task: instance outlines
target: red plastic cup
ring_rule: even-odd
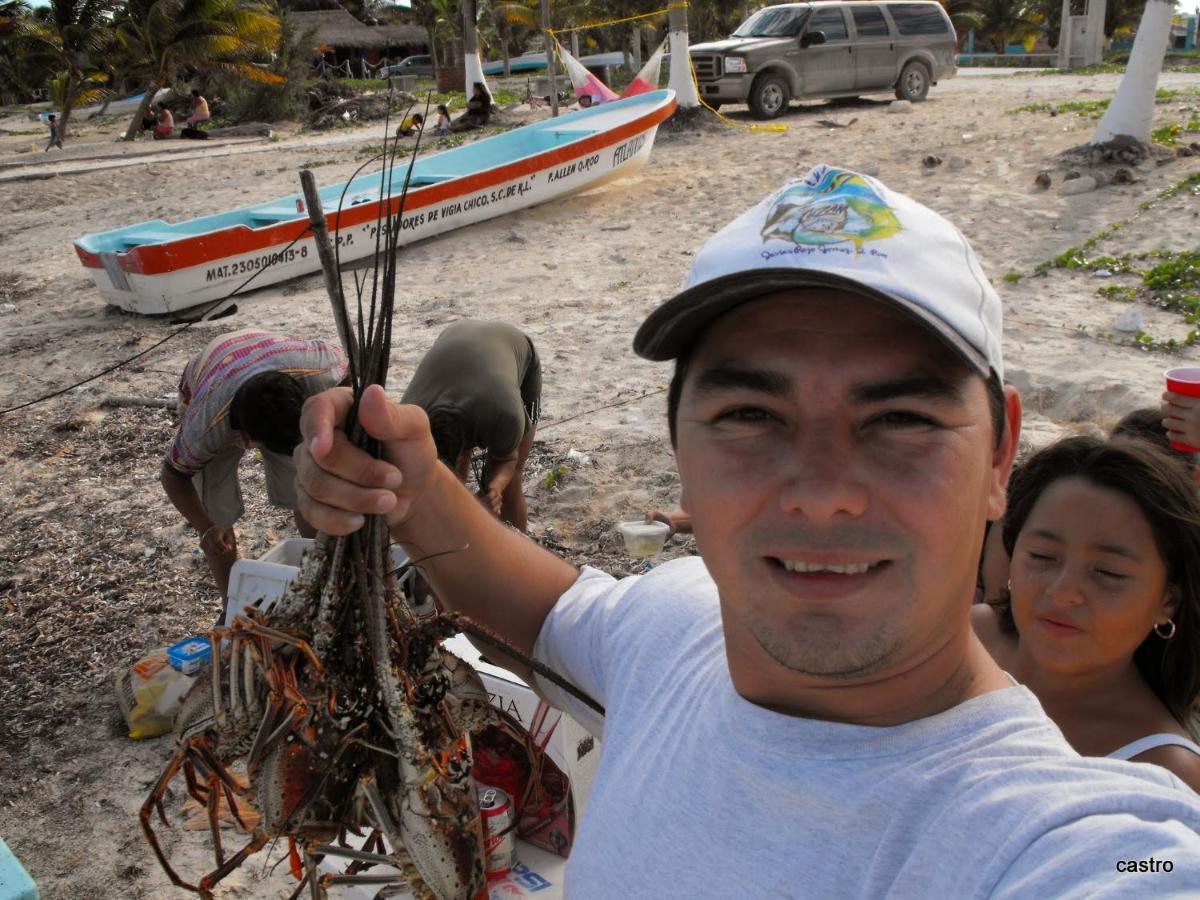
[[[1200,397],[1200,368],[1190,367],[1168,369],[1165,373],[1167,389],[1171,392],[1192,397]],[[1171,446],[1173,450],[1183,453],[1200,453],[1200,448],[1172,439]]]

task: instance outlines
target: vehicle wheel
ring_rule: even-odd
[[[762,73],[755,78],[752,84],[748,101],[752,113],[756,119],[772,119],[778,117],[787,109],[790,98],[790,90],[786,79],[781,75],[770,73]]]
[[[901,72],[896,87],[895,92],[896,98],[917,102],[924,100],[927,96],[930,84],[929,72],[921,62],[911,61],[906,64]]]

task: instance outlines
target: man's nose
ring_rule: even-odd
[[[799,430],[786,451],[786,458],[781,461],[782,482],[779,493],[779,500],[782,510],[789,515],[800,515],[812,521],[825,521],[841,518],[855,518],[865,513],[869,501],[868,490],[861,476],[852,439],[833,426],[817,426]]]

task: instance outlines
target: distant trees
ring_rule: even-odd
[[[283,83],[284,77],[257,62],[268,60],[279,44],[280,26],[277,10],[258,0],[128,0],[116,36],[129,59],[136,61],[134,72],[146,78],[145,95],[126,132],[123,140],[132,140],[138,133],[158,89],[169,84],[183,67],[204,71],[234,72],[250,80],[273,84]]]
[[[20,48],[51,63],[45,86],[57,92],[61,107],[58,121],[59,135],[67,135],[72,110],[84,95],[95,96],[99,85],[108,79],[98,62],[112,43],[111,16],[118,5],[117,0],[51,0],[44,18],[33,15],[14,16],[10,27]],[[49,83],[57,78],[57,85]]]

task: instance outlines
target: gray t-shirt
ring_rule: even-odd
[[[715,585],[700,559],[687,557],[620,581],[588,568],[552,609],[535,646],[535,656],[593,695],[608,709],[603,720],[542,679],[537,683],[547,696],[604,739],[600,766],[568,865],[566,885],[569,898],[664,897],[776,898],[1200,896],[1200,799],[1169,772],[1156,766],[1077,756],[1026,688],[1014,687],[975,698],[943,713],[896,727],[874,728],[786,716],[752,704],[736,693],[729,673]],[[1126,873],[1118,865],[1154,859],[1158,870]]]
[[[527,336],[516,327],[502,322],[464,320],[446,327],[420,363],[402,398],[402,403],[418,405],[428,412],[441,408],[457,413],[468,428],[468,446],[486,448],[492,458],[505,459],[516,453],[528,425],[526,406],[521,394],[521,387],[533,359],[533,349]]]

